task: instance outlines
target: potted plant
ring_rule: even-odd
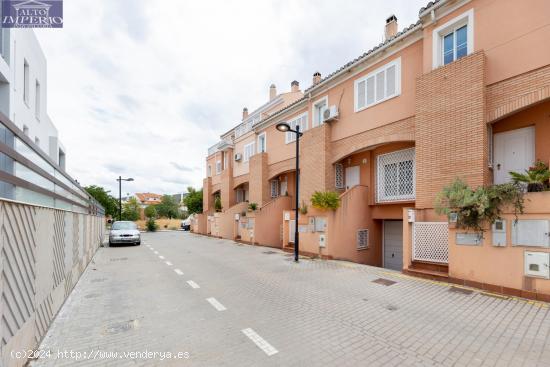
[[[339,207],[340,203],[340,198],[338,192],[328,191],[323,192],[315,191],[311,198],[311,202],[314,207],[319,209],[326,210],[335,210]]]
[[[214,203],[214,207],[216,211],[217,212],[221,212],[222,208],[222,205],[220,196],[216,196]]]
[[[299,207],[300,213],[304,215],[308,213],[308,207],[306,203],[304,202],[306,201],[302,201],[302,204],[300,208]]]
[[[548,165],[541,161],[536,161],[538,162],[527,170],[525,170],[525,173],[510,172],[508,173],[512,176],[512,180],[516,183],[520,183],[527,184],[527,192],[539,192],[547,190],[549,189],[550,171]]]
[[[258,204],[256,203],[250,203],[248,206],[249,211],[253,211],[257,210],[258,206]]]

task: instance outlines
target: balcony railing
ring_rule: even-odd
[[[4,115],[0,113],[0,198],[26,203],[89,214],[104,215],[104,208],[95,200],[73,179],[20,130],[17,126]]]

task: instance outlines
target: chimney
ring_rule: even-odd
[[[300,91],[299,86],[299,82],[295,80],[291,82],[291,92],[298,92]]]
[[[248,111],[247,107],[244,107],[243,110],[243,115],[242,113],[243,122],[248,116]]]
[[[275,84],[271,84],[269,92],[270,97],[270,101],[274,99],[277,95],[277,92]]]
[[[317,71],[313,75],[313,85],[314,85],[318,84],[321,80],[321,73]]]
[[[385,40],[387,40],[393,37],[397,34],[398,30],[398,27],[397,20],[396,16],[392,14],[393,15],[389,16],[386,20],[385,31]]]

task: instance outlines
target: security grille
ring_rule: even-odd
[[[377,201],[380,202],[410,200],[415,198],[415,149],[411,148],[377,156]]]
[[[413,250],[412,259],[415,260],[442,263],[448,263],[448,255],[449,251],[448,240],[448,222],[417,222],[413,224]]]
[[[343,164],[339,163],[335,164],[335,185],[336,189],[344,189],[344,169]]]
[[[271,198],[275,198],[279,196],[279,184],[278,180],[272,180],[271,183]]]
[[[361,229],[357,231],[357,249],[359,250],[368,248],[368,229]]]

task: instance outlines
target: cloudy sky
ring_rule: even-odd
[[[400,30],[417,20],[418,11],[428,0],[326,0],[237,1],[179,0],[65,0],[64,5],[64,29],[35,30],[48,60],[48,109],[66,148],[68,172],[84,185],[97,184],[117,192],[116,179],[119,175],[135,178],[135,182],[124,184],[123,194],[138,192],[174,193],[184,191],[188,185],[200,187],[205,174],[204,161],[208,147],[215,143],[221,134],[238,123],[245,105],[251,110],[267,101],[269,84],[275,83],[280,91],[288,91],[292,80],[298,80],[302,89],[308,88],[315,70],[325,75],[382,41],[385,18],[395,12]]]

